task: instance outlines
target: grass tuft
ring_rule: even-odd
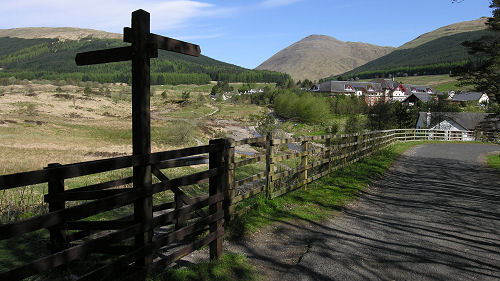
[[[500,155],[488,155],[487,157],[487,161],[489,166],[500,170]]]
[[[150,279],[150,281],[162,281],[166,280],[173,281],[209,281],[213,280],[222,281],[230,281],[235,280],[248,281],[261,280],[253,267],[249,265],[245,256],[237,254],[227,253],[222,256],[219,260],[217,260],[190,265],[189,267],[171,268]]]

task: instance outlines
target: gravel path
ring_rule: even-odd
[[[339,215],[310,229],[308,249],[299,259],[298,263],[286,272],[280,280],[500,280],[500,173],[479,163],[482,154],[500,150],[500,146],[476,144],[429,144],[412,148],[399,158],[383,178],[372,185],[354,205],[348,207]]]

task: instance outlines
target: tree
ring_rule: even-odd
[[[369,116],[368,122],[369,128],[373,130],[381,130],[390,129],[394,127],[395,119],[394,113],[394,109],[390,103],[382,102],[384,101],[380,101],[370,108],[369,112]]]
[[[457,69],[461,85],[473,85],[475,90],[487,93],[492,101],[500,102],[500,71],[500,0],[491,0],[489,7],[493,9],[493,17],[489,18],[486,24],[491,32],[490,34],[473,41],[466,41],[461,44],[468,49],[469,54],[473,55],[475,59],[469,69],[463,68]],[[452,2],[460,2],[456,0]]]

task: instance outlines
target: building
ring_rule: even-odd
[[[426,103],[433,99],[433,98],[430,94],[426,93],[420,93],[416,92],[418,93],[413,93],[406,97],[402,102],[404,105],[409,107],[414,106],[420,101],[421,102]]]
[[[478,103],[480,104],[485,103],[489,103],[489,98],[487,94],[480,92],[457,92],[459,93],[454,93],[451,97],[451,101],[454,102],[458,103],[465,102],[469,102],[473,101]]]
[[[478,125],[488,117],[489,113],[461,112],[420,112],[416,127],[418,129],[445,130],[445,136],[448,140],[451,137],[461,137],[465,140],[473,140],[473,133],[456,132],[459,131],[474,131]]]
[[[322,92],[329,93],[330,96],[341,95],[351,96],[364,97],[367,104],[371,106],[381,100],[388,101],[388,97],[384,95],[384,91],[380,83],[368,82],[346,81],[332,81],[321,82],[319,86],[319,91]]]

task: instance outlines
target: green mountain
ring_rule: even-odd
[[[472,40],[488,34],[485,24],[487,18],[481,18],[476,20],[457,23],[443,27],[422,35],[409,42],[399,47],[392,52],[386,55],[371,61],[346,73],[345,76],[357,76],[361,78],[369,78],[389,75],[394,74],[398,76],[419,74],[442,74],[447,73],[454,67],[466,64],[470,58],[466,49],[460,44],[467,40]]]
[[[256,69],[277,71],[288,73],[296,80],[302,80],[306,79],[313,80],[318,80],[329,75],[334,75],[343,73],[366,63],[367,62],[387,54],[393,51],[395,47],[385,47],[359,42],[345,42],[329,36],[321,35],[310,35],[280,51],[257,67]]]
[[[86,29],[66,28],[25,28],[19,29],[0,30],[0,36],[5,35],[10,37],[0,37],[0,77],[14,77],[21,79],[73,80],[107,82],[131,82],[131,75],[130,62],[121,62],[87,66],[77,66],[74,60],[76,53],[95,50],[124,46],[128,45],[117,38],[117,34]],[[212,80],[224,80],[230,82],[278,82],[287,80],[289,76],[285,74],[271,71],[251,70],[212,59],[206,56],[192,57],[176,53],[159,50],[159,58],[151,60],[151,84],[204,84]]]

